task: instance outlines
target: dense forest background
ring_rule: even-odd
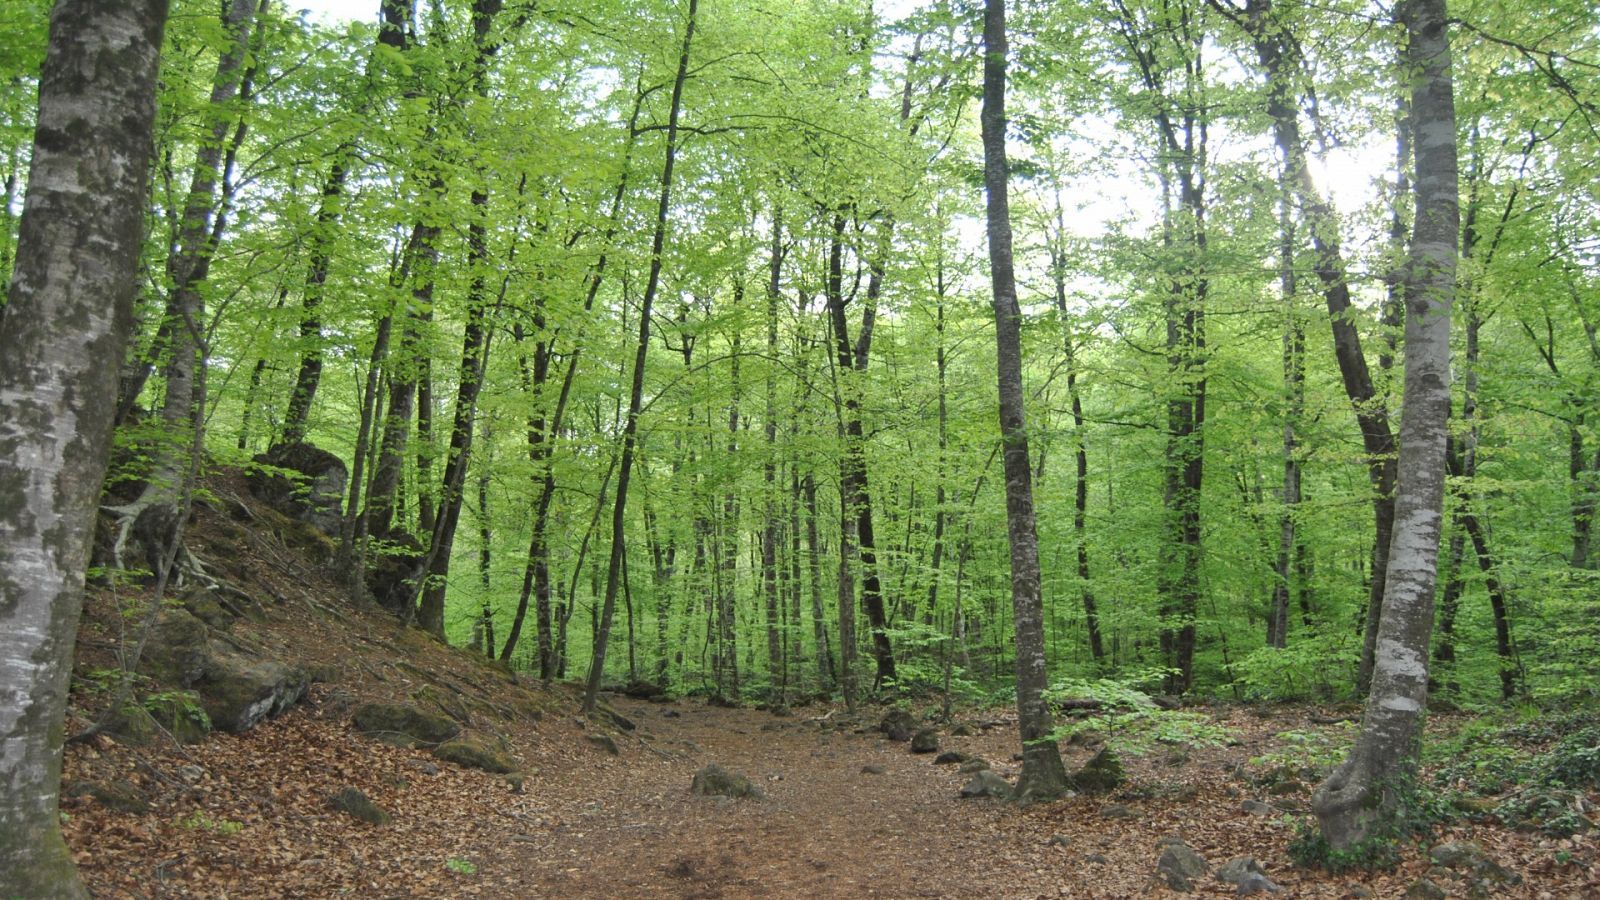
[[[328,514],[328,548],[353,589],[443,637],[551,678],[584,674],[607,632],[607,678],[780,704],[808,694],[926,687],[981,697],[1008,692],[1013,679],[1009,565],[994,393],[995,354],[981,223],[978,9],[947,0],[877,9],[857,0],[526,4],[383,1],[373,21],[326,26],[270,0],[176,1],[166,34],[137,347],[123,365],[117,453],[96,571],[161,571],[202,466],[309,472],[307,502]],[[1100,5],[1021,3],[1012,14],[1012,197],[1050,673],[1065,684],[1109,678],[1227,697],[1330,698],[1357,694],[1368,676],[1394,490],[1402,291],[1411,176],[1398,28],[1365,2],[1117,0]],[[1600,496],[1599,37],[1592,3],[1452,5],[1462,213],[1447,514],[1433,651],[1435,695],[1462,704],[1593,699],[1600,646],[1600,578],[1591,525]],[[0,49],[0,281],[10,280],[48,4],[7,3]]]

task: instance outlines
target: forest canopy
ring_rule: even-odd
[[[821,693],[947,688],[977,699],[1010,689],[1014,646],[981,189],[981,8],[966,2],[567,2],[382,3],[372,19],[330,23],[274,2],[174,2],[163,46],[135,346],[122,368],[111,506],[120,511],[98,565],[153,573],[164,556],[136,522],[181,505],[199,466],[313,474],[330,550],[355,591],[447,639],[553,678],[588,672],[599,631],[612,631],[604,679],[782,703]],[[1395,486],[1412,168],[1401,29],[1371,3],[1114,0],[1103,4],[1020,3],[1012,11],[1008,145],[1029,441],[1049,672],[1058,680],[1116,678],[1169,692],[1240,698],[1338,698],[1360,694],[1369,676]],[[1593,517],[1600,494],[1600,269],[1596,268],[1599,16],[1590,3],[1451,5],[1461,212],[1446,505],[1432,646],[1434,695],[1458,703],[1593,698],[1600,632]],[[47,4],[8,3],[0,59],[0,279],[10,281],[33,132]]]

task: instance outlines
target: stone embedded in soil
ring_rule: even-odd
[[[877,728],[886,735],[891,741],[902,742],[911,739],[916,729],[916,721],[909,711],[899,708],[888,711]]]
[[[987,760],[977,757],[972,757],[961,763],[958,769],[958,773],[963,774],[973,774],[992,768]]]
[[[912,737],[910,749],[912,753],[936,753],[939,748],[938,731],[930,728],[925,728],[917,731]]]
[[[616,741],[610,735],[602,734],[591,734],[586,736],[587,740],[592,744],[612,755],[620,755],[620,749]]]
[[[391,816],[361,791],[353,787],[346,787],[331,797],[328,803],[334,808],[346,813],[359,820],[375,826],[382,826],[391,823]]]
[[[204,586],[195,585],[182,596],[182,607],[213,630],[226,631],[231,627],[235,619],[235,615],[224,606],[214,591]]]
[[[1279,893],[1284,889],[1267,877],[1264,870],[1254,857],[1242,856],[1233,858],[1217,869],[1216,876],[1218,880],[1235,886],[1237,895],[1251,895],[1259,893]]]
[[[635,723],[611,707],[600,703],[590,715],[591,719],[604,723],[608,723],[624,731],[633,731],[637,727]]]
[[[1003,800],[1011,799],[1013,789],[1009,782],[992,771],[985,770],[977,773],[974,778],[961,788],[959,794],[963,799],[986,797]]]
[[[1100,816],[1103,818],[1116,819],[1132,819],[1138,817],[1138,813],[1126,805],[1118,804],[1110,804],[1100,809]]]
[[[1481,891],[1486,892],[1494,886],[1521,883],[1521,876],[1503,867],[1490,857],[1478,843],[1464,840],[1447,842],[1436,845],[1429,850],[1429,857],[1434,863],[1449,869],[1468,870],[1478,883]]]
[[[504,751],[475,736],[464,735],[440,745],[433,750],[433,755],[438,759],[465,767],[478,769],[496,774],[509,774],[516,771],[516,764]]]
[[[408,704],[370,703],[358,708],[352,717],[357,730],[368,737],[397,746],[408,747],[418,744],[439,745],[461,733],[461,728],[455,721],[445,716],[428,712]]]
[[[1256,859],[1250,856],[1242,856],[1231,859],[1218,868],[1216,875],[1217,879],[1224,882],[1237,885],[1249,874],[1253,873],[1264,874],[1264,870]]]
[[[714,763],[708,765],[695,774],[691,786],[691,792],[696,795],[705,796],[716,796],[733,798],[748,797],[758,800],[762,795],[761,789],[753,783],[745,775],[731,772]]]
[[[968,723],[957,723],[951,730],[951,734],[954,736],[966,737],[974,734],[974,729]]]
[[[296,703],[304,694],[309,681],[304,671],[272,660],[254,659],[224,651],[213,641],[213,654],[204,679],[198,686],[203,707],[217,729],[233,733],[246,731],[264,719],[280,714]]]
[[[1241,804],[1241,811],[1248,814],[1256,816],[1273,816],[1277,811],[1273,806],[1262,801],[1251,799],[1246,799]]]
[[[1449,868],[1454,868],[1474,865],[1486,858],[1482,846],[1472,841],[1451,841],[1436,845],[1430,849],[1429,856],[1434,863]]]
[[[1157,864],[1157,870],[1169,888],[1181,892],[1193,891],[1193,880],[1205,876],[1209,870],[1209,865],[1200,855],[1182,841],[1165,843]]]
[[[969,755],[958,751],[951,750],[940,753],[934,760],[934,764],[943,765],[964,763],[972,759]]]
[[[1069,838],[1066,834],[1056,833],[1051,836],[1047,842],[1047,846],[1058,847],[1056,846],[1065,847],[1071,842]]]
[[[869,764],[864,766],[860,769],[861,774],[876,775],[882,775],[886,774],[886,769],[883,765]]]

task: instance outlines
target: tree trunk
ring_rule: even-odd
[[[663,252],[671,203],[671,191],[683,90],[687,77],[692,39],[695,28],[698,0],[688,0],[687,16],[669,112],[664,164],[662,170],[647,284],[639,315],[639,330],[630,391],[629,406],[623,433],[612,525],[612,536],[604,602],[594,656],[588,677],[583,706],[586,713],[594,710],[603,673],[610,625],[614,612],[624,538],[627,494],[636,443],[649,341],[652,304],[659,288]]]
[[[801,487],[806,509],[806,538],[807,542],[813,635],[817,664],[818,684],[826,691],[837,682],[832,653],[829,645],[822,594],[822,551],[820,545],[815,475],[808,470],[802,480]]]
[[[784,257],[782,207],[776,205],[773,211],[772,238],[769,256],[769,279],[767,287],[766,334],[767,370],[765,384],[764,434],[766,446],[763,468],[764,488],[764,522],[761,534],[761,570],[766,609],[766,633],[771,700],[779,706],[785,705],[787,672],[780,637],[777,555],[779,520],[776,504],[777,434],[776,411],[776,362],[778,351],[778,313],[781,296],[781,276]]]
[[[1051,713],[1043,695],[1048,683],[1045,653],[1037,535],[1032,496],[1022,373],[1019,309],[1012,265],[1012,243],[1007,182],[1005,90],[1007,55],[1004,0],[986,0],[984,29],[983,102],[981,116],[985,187],[987,194],[987,228],[996,329],[997,373],[1011,567],[1013,612],[1015,621],[1017,700],[1024,762],[1015,793],[1021,803],[1054,799],[1067,790],[1066,774],[1056,743],[1048,738],[1052,728]]]
[[[1304,333],[1298,310],[1296,275],[1294,265],[1295,233],[1292,215],[1292,192],[1288,168],[1281,171],[1280,278],[1284,304],[1285,325],[1282,351],[1286,405],[1283,426],[1283,481],[1273,596],[1270,612],[1267,645],[1282,649],[1287,645],[1292,579],[1291,562],[1298,550],[1296,527],[1301,494],[1301,470],[1298,430],[1304,407]]]
[[[1391,831],[1416,773],[1422,713],[1426,700],[1429,644],[1445,481],[1445,447],[1449,407],[1450,311],[1455,292],[1459,212],[1455,119],[1447,17],[1443,0],[1405,0],[1395,11],[1408,36],[1402,69],[1410,73],[1416,181],[1416,210],[1406,284],[1405,376],[1396,524],[1378,630],[1373,679],[1359,736],[1349,757],[1315,793],[1312,805],[1331,848],[1342,851],[1369,837]]]
[[[155,111],[154,96],[167,7],[165,0],[114,3],[61,0],[52,8],[47,48],[40,75],[37,127],[7,302],[0,316],[0,460],[0,659],[6,687],[0,706],[0,880],[0,895],[45,898],[86,896],[60,832],[58,805],[64,714],[89,550],[117,400],[118,370],[132,332],[136,273],[143,237]]]
[[[853,520],[850,540],[851,552],[859,556],[862,569],[862,602],[872,634],[874,656],[876,664],[875,685],[895,677],[895,660],[887,632],[887,621],[876,562],[874,525],[865,457],[865,442],[859,395],[862,386],[854,375],[865,368],[871,317],[864,314],[863,334],[858,342],[851,343],[845,308],[848,301],[843,290],[842,237],[846,221],[843,214],[835,213],[832,225],[827,292],[827,305],[835,344],[837,373],[840,380],[844,414],[843,429],[844,446],[840,462],[841,493],[847,516]]]

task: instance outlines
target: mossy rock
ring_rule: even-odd
[[[202,586],[196,586],[185,593],[181,600],[183,608],[213,630],[224,631],[231,627],[236,618],[221,602],[214,591]]]
[[[462,736],[444,743],[433,749],[433,755],[438,759],[464,767],[478,769],[496,774],[510,774],[517,771],[517,766],[506,752],[475,736]]]
[[[158,726],[150,712],[141,705],[134,703],[127,703],[119,710],[109,714],[106,726],[106,733],[112,736],[122,743],[130,746],[141,747],[149,745],[156,737],[159,732]]]
[[[352,787],[347,787],[330,797],[329,803],[331,807],[346,813],[359,820],[375,826],[385,826],[393,820],[390,814],[381,808],[361,791]]]
[[[606,704],[600,702],[596,707],[594,711],[589,714],[590,719],[599,722],[609,724],[624,731],[632,731],[636,729],[636,724],[613,708]]]
[[[138,666],[140,672],[160,684],[183,688],[191,687],[203,678],[210,662],[209,629],[201,619],[184,609],[166,609],[161,612],[148,634],[147,641]]]
[[[371,703],[359,707],[352,716],[356,728],[365,736],[397,746],[410,747],[418,744],[439,745],[457,736],[462,729],[455,721],[445,716],[427,712],[409,704]]]
[[[216,647],[205,678],[199,686],[203,706],[215,728],[232,733],[244,732],[264,719],[283,713],[304,695],[308,682],[305,671],[275,661],[250,659]]]
[[[910,749],[912,753],[936,753],[939,749],[939,743],[938,732],[931,728],[924,728],[917,731],[912,737]]]
[[[615,739],[609,735],[603,734],[591,734],[586,736],[589,742],[604,750],[611,755],[620,755],[620,748]]]
[[[1119,757],[1109,748],[1104,748],[1095,754],[1082,768],[1069,779],[1071,788],[1084,793],[1105,793],[1119,787],[1127,778]]]
[[[917,728],[916,720],[908,710],[898,708],[889,710],[878,725],[878,729],[892,741],[901,742],[911,739],[916,732]]]
[[[145,697],[144,708],[155,723],[172,735],[181,744],[195,744],[205,739],[212,730],[212,720],[193,692],[164,692]]]

